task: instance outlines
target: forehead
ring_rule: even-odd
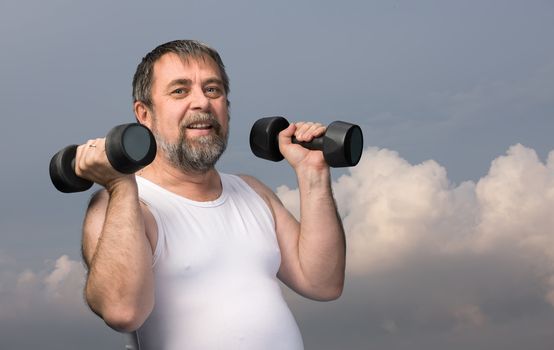
[[[221,80],[221,76],[219,68],[215,61],[211,57],[205,56],[184,58],[174,53],[167,53],[162,56],[155,62],[153,72],[153,87],[157,85],[162,86],[176,79],[188,79],[192,80],[199,79],[211,79],[215,78]]]

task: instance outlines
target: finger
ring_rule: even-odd
[[[326,128],[321,124],[319,123],[313,123],[309,128],[309,129],[305,131],[304,136],[305,141],[308,142],[312,140],[317,137],[321,136],[325,131]]]
[[[302,123],[302,127],[296,132],[295,136],[299,141],[306,142],[310,142],[314,138],[318,137],[325,133],[326,127],[319,123],[309,122],[305,122],[307,123]]]
[[[294,124],[296,126],[297,130],[299,130],[303,128],[307,123],[308,122],[301,121],[299,122],[295,122],[291,124]]]
[[[326,131],[327,127],[323,125],[319,124],[314,130],[313,133],[313,137],[315,137],[316,138],[324,135]]]
[[[104,152],[105,152],[105,143],[103,138],[96,138],[98,139],[94,139],[91,145],[89,145],[90,148],[89,153],[94,156],[93,158],[96,162],[100,162]]]
[[[96,150],[101,152],[105,151],[105,138],[98,138],[94,140],[94,143]]]
[[[78,146],[77,149],[75,160],[75,172],[78,176],[82,175],[83,171],[81,171],[85,168],[86,164],[86,159],[90,157],[92,147],[90,146],[93,145],[95,140],[88,140],[85,144]]]
[[[106,163],[105,154],[105,143],[103,138],[97,138],[88,143],[88,147],[85,159],[87,166],[95,168],[95,167],[102,166]]]
[[[87,146],[85,145],[79,145],[76,150],[76,153],[74,161],[74,170],[77,175],[79,175],[80,174],[79,169],[79,163],[81,159],[83,154],[83,149]]]
[[[286,129],[282,130],[279,134],[279,138],[285,138],[290,139],[295,133],[297,128],[295,124],[293,123],[291,123]]]
[[[294,135],[297,140],[303,142],[305,141],[305,136],[304,136],[306,132],[313,124],[312,122],[297,122],[293,124],[297,125],[296,126],[296,131]]]

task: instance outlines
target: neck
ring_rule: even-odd
[[[204,173],[191,172],[185,171],[174,166],[161,157],[157,157],[152,163],[138,172],[138,175],[172,192],[189,199],[196,201],[212,201],[216,199],[221,195],[222,187],[219,174],[213,167]]]

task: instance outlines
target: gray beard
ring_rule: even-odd
[[[224,134],[218,121],[209,113],[197,113],[187,119],[186,124],[197,122],[210,122],[215,132],[215,134],[197,137],[193,139],[186,138],[186,125],[183,125],[180,130],[180,142],[174,143],[168,142],[160,136],[155,128],[153,131],[157,144],[163,151],[167,160],[174,166],[186,172],[193,173],[205,173],[214,167],[216,163],[227,147],[228,133]]]

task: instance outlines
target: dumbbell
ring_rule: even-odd
[[[323,136],[315,138],[309,142],[300,142],[293,137],[292,142],[311,150],[321,150],[328,165],[332,167],[346,167],[355,166],[359,161],[361,156],[363,145],[363,136],[360,126],[341,121],[335,121],[328,125],[326,132]],[[268,117],[257,120],[252,127],[250,134],[250,146],[253,153],[258,157],[276,162],[285,159],[280,152],[278,144],[278,134],[289,126],[289,122],[283,117],[277,116],[275,117]]]
[[[121,173],[130,174],[135,172],[152,162],[156,154],[156,142],[154,136],[148,128],[136,123],[118,125],[111,129],[106,137],[105,146],[106,154],[109,161],[113,168]],[[93,185],[93,182],[79,177],[75,174],[75,162],[76,152],[78,145],[71,145],[62,149],[53,156],[50,162],[49,169],[50,177],[53,184],[59,191],[66,193],[86,191]]]

